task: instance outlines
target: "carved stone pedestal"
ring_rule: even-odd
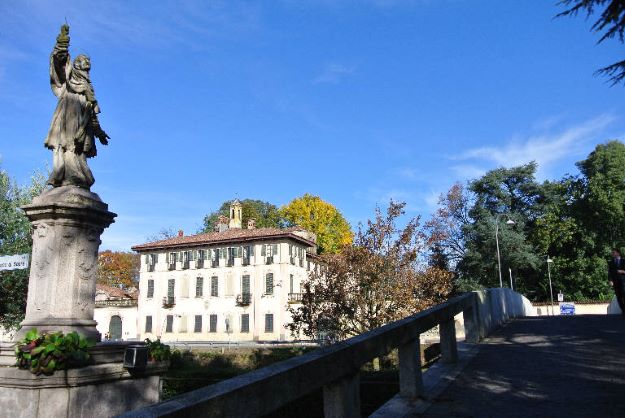
[[[65,333],[75,331],[98,342],[100,338],[94,319],[94,301],[100,239],[103,230],[113,222],[116,214],[108,211],[108,206],[94,193],[76,186],[54,187],[34,199],[32,203],[22,208],[31,222],[33,230],[33,245],[26,314],[15,340],[21,339],[29,329],[36,328],[40,331],[61,331]]]

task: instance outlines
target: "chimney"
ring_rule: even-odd
[[[247,223],[247,229],[254,229],[256,228],[256,224],[254,219],[249,219]]]
[[[184,233],[182,229],[181,228],[178,232],[178,237],[183,237],[184,235]]]
[[[217,224],[215,230],[218,232],[223,232],[227,230],[230,219],[226,216],[220,215],[218,218]]]

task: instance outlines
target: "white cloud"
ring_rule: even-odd
[[[507,143],[501,146],[486,146],[471,149],[450,158],[454,160],[474,162],[466,164],[460,164],[452,168],[464,177],[471,178],[484,173],[483,163],[493,163],[499,166],[510,167],[525,164],[531,161],[537,162],[540,178],[556,162],[582,152],[590,142],[597,142],[605,137],[602,132],[615,120],[614,116],[607,114],[586,121],[555,133],[551,132],[525,137],[515,137]]]
[[[469,164],[461,164],[457,165],[451,166],[451,169],[455,171],[459,175],[461,179],[471,179],[481,177],[486,171],[485,169]]]
[[[341,64],[332,63],[326,65],[320,74],[313,79],[313,83],[317,84],[324,83],[337,84],[341,82],[343,78],[354,73],[355,69],[354,67],[348,67]]]

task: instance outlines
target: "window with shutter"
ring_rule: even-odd
[[[241,333],[249,333],[249,314],[242,314],[241,317]]]
[[[203,295],[203,277],[197,277],[196,280],[196,289],[195,296],[198,297],[202,297]]]
[[[261,245],[261,256],[263,256],[263,257],[267,255],[266,252],[266,245],[262,244],[264,245]]]
[[[168,298],[174,298],[175,294],[174,295],[175,287],[175,279],[169,279],[168,282],[168,289],[167,294]]]
[[[202,315],[195,315],[194,326],[194,332],[197,333],[201,333],[202,331]]]
[[[211,314],[209,317],[209,332],[213,333],[217,332],[217,315],[215,314]]]
[[[166,328],[165,332],[171,333],[172,331],[173,333],[173,315],[167,315],[166,318]]]
[[[151,316],[146,316],[145,325],[145,333],[152,333],[152,316],[150,315]]]
[[[294,293],[294,277],[292,273],[290,276],[289,293]]]
[[[241,293],[244,295],[250,295],[251,291],[250,280],[250,276],[248,275],[244,275],[242,276],[241,289]]]
[[[268,333],[272,333],[273,331],[273,314],[266,314],[265,317],[265,332]]]
[[[154,294],[154,281],[153,279],[149,279],[147,283],[147,298],[153,298]]]
[[[214,297],[218,297],[218,278],[217,276],[213,276],[212,278],[211,276],[211,296]]]
[[[266,275],[266,279],[265,286],[266,284],[265,290],[265,294],[269,295],[273,295],[274,291],[273,273],[269,273]]]

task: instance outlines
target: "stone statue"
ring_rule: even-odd
[[[59,99],[45,143],[46,147],[53,150],[53,169],[47,183],[54,187],[74,185],[88,190],[95,180],[87,164],[87,159],[96,156],[96,146],[94,137],[98,138],[103,145],[107,145],[109,137],[101,128],[97,116],[100,111],[89,76],[90,67],[90,60],[88,56],[82,54],[77,56],[72,63],[68,52],[69,42],[69,26],[66,24],[62,26],[50,59],[50,80],[52,91]]]

